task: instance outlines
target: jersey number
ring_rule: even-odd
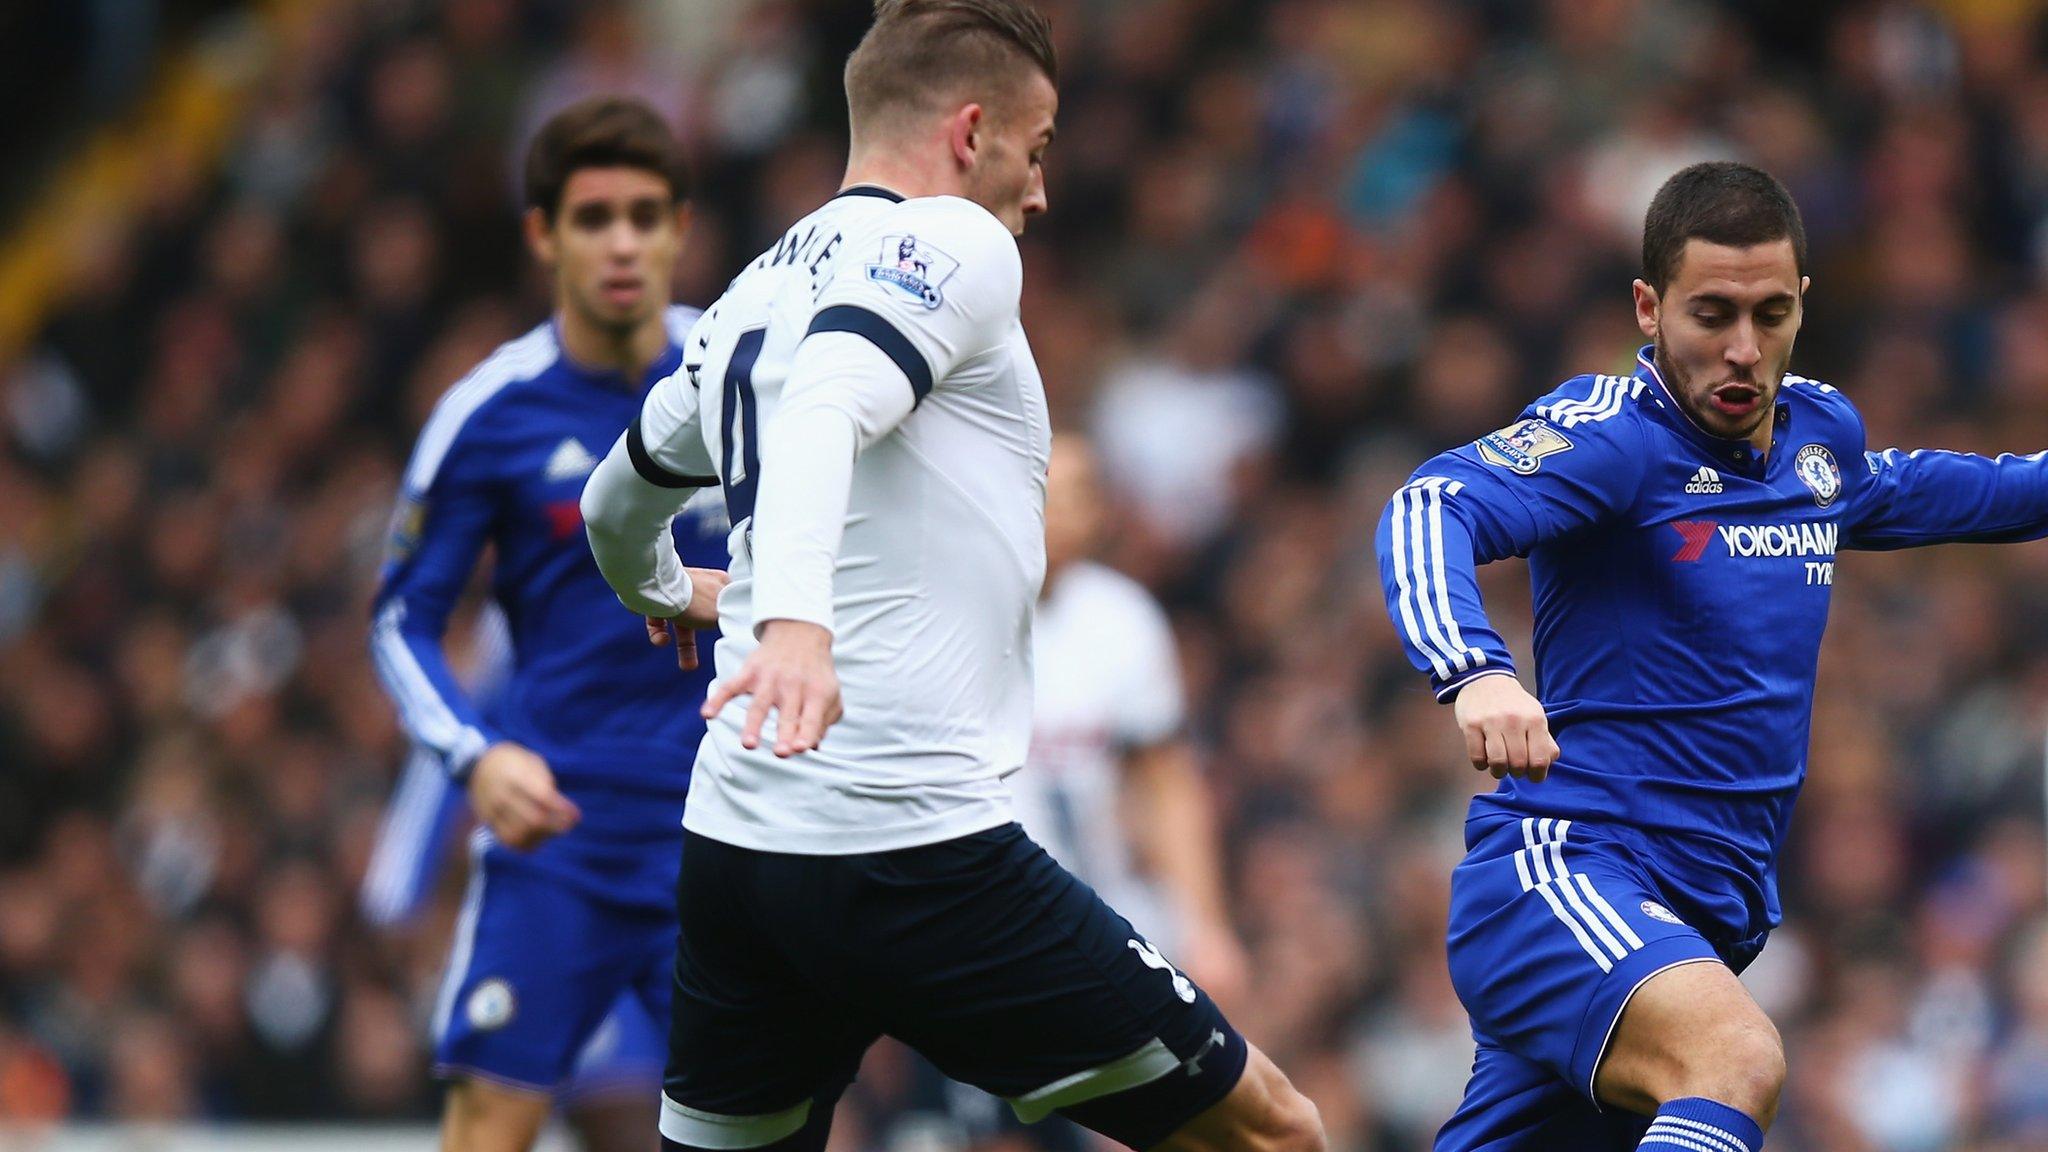
[[[752,381],[752,374],[765,340],[765,329],[757,328],[742,333],[736,343],[724,374],[721,477],[730,522],[736,525],[753,517],[760,467],[757,433],[757,403]],[[739,446],[739,467],[735,468],[735,443]]]

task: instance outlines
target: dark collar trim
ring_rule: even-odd
[[[840,190],[833,199],[856,196],[868,196],[880,198],[899,203],[906,199],[903,195],[892,190],[877,185],[865,184],[856,184]]]

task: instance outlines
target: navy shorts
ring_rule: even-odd
[[[958,839],[890,852],[825,857],[759,852],[686,833],[678,901],[680,930],[661,1127],[665,1148],[821,1148],[833,1106],[871,1043],[886,1033],[917,1049],[947,1075],[1001,1097],[1027,1123],[1057,1112],[1134,1148],[1149,1148],[1225,1097],[1242,1075],[1249,1049],[1211,1000],[1095,894],[1012,824]]]
[[[1522,818],[1480,831],[1452,878],[1448,958],[1453,984],[1471,1019],[1479,1051],[1463,1103],[1436,1138],[1436,1152],[1542,1152],[1561,1148],[1621,1152],[1636,1147],[1649,1119],[1600,1109],[1593,1100],[1592,1081],[1626,1003],[1649,978],[1673,966],[1725,960],[1699,931],[1681,921],[1626,843],[1570,820]]]
[[[637,1070],[644,1074],[644,1048],[660,1034],[649,1024],[666,1019],[675,938],[673,916],[663,908],[608,904],[500,847],[480,828],[471,841],[472,875],[436,1007],[434,1067],[443,1078],[471,1078],[534,1093],[588,1092]],[[602,1026],[615,1019],[620,1032],[608,1038]]]

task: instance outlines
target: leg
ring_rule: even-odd
[[[624,992],[580,1054],[568,1086],[556,1096],[556,1103],[577,1135],[584,1152],[654,1152],[660,1142],[652,1133],[658,1118],[667,1013],[665,996],[658,1025],[639,995]],[[665,930],[659,949],[664,984],[668,979],[673,933]]]
[[[440,1145],[442,1152],[528,1152],[548,1116],[552,1102],[547,1095],[493,1085],[474,1078],[463,1078],[450,1083],[444,1106]]]
[[[791,954],[830,947],[834,901],[829,890],[838,859],[751,852],[686,832],[677,903],[678,919],[666,1068],[660,1102],[661,1147],[668,1152],[702,1149],[724,1152],[818,1152],[825,1146],[835,1105],[879,1031],[848,1012],[849,999],[828,994],[791,963]],[[793,924],[811,930],[814,938],[792,945],[763,924],[790,929]]]
[[[1315,1105],[1295,1089],[1281,1071],[1257,1047],[1251,1047],[1244,1075],[1226,1098],[1188,1122],[1155,1147],[1165,1152],[1323,1152],[1326,1146],[1323,1128]]]
[[[1648,1121],[1628,1112],[1602,1111],[1550,1069],[1481,1040],[1463,1101],[1435,1138],[1434,1152],[1549,1152],[1568,1148],[1574,1152],[1624,1152],[1637,1147]]]
[[[1722,1105],[1753,1120],[1758,1130],[1768,1129],[1775,1116],[1786,1073],[1785,1055],[1777,1030],[1730,970],[1720,964],[1698,963],[1662,971],[1640,987],[1623,1011],[1609,1051],[1594,1079],[1596,1097],[1603,1102],[1644,1114],[1660,1114],[1675,1101],[1703,1100]]]
[[[1278,1152],[1321,1152],[1322,1134],[1314,1109],[1269,1061],[1255,1055],[1210,999],[1123,918],[1012,825],[940,844],[869,857],[867,879],[854,900],[876,944],[855,962],[879,977],[864,991],[875,999],[887,1031],[916,1048],[949,1076],[1006,1099],[1020,1120],[1031,1124],[1055,1112],[1135,1149],[1151,1149],[1205,1116],[1201,1131],[1233,1147]]]
[[[1519,1152],[1555,1148],[1615,1150],[1635,1147],[1656,1104],[1602,1094],[1597,1099],[1626,1110],[1602,1112],[1595,1103],[1594,1076],[1611,1052],[1618,1022],[1636,994],[1682,972],[1725,968],[1706,939],[1671,910],[1629,845],[1572,822],[1552,819],[1509,820],[1477,834],[1467,857],[1453,874],[1449,958],[1452,981],[1480,1039],[1480,1055],[1463,1105],[1437,1138],[1440,1152]]]
[[[471,883],[435,1014],[435,1073],[452,1082],[445,1109],[444,1145],[454,1152],[524,1152],[545,1120],[554,1090],[568,1074],[576,1054],[595,1031],[609,1003],[637,966],[633,947],[617,916],[551,875],[489,852],[480,840],[473,863]],[[536,939],[552,940],[554,947],[533,947]]]

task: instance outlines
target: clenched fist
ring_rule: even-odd
[[[1473,680],[1463,686],[1454,700],[1454,716],[1466,742],[1469,759],[1476,769],[1488,771],[1497,779],[1510,775],[1542,782],[1560,751],[1550,733],[1544,707],[1511,675],[1498,673]]]

